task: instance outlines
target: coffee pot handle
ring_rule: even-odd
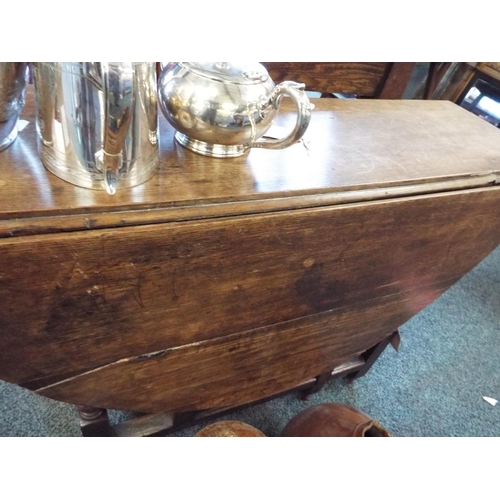
[[[133,63],[115,62],[102,63],[103,94],[105,111],[103,136],[102,167],[106,191],[110,194],[115,194],[117,187],[119,171],[123,163],[123,153],[126,137],[132,120],[134,103],[134,70]]]
[[[271,149],[283,149],[299,141],[303,136],[306,131],[310,121],[311,116],[311,112],[314,107],[310,102],[305,90],[305,84],[289,81],[285,81],[275,86],[271,95],[271,100],[274,106],[278,109],[281,102],[281,98],[285,95],[290,96],[296,105],[297,111],[297,118],[294,129],[285,137],[280,139],[268,138],[263,138],[253,142],[250,147],[257,147]]]

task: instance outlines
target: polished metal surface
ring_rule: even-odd
[[[20,113],[24,105],[25,92],[28,79],[28,63],[24,62],[0,62],[0,151],[8,147],[17,138],[17,124]]]
[[[39,140],[39,154],[45,167],[59,177],[78,186],[94,189],[104,189],[112,195],[119,189],[135,186],[149,180],[159,166],[157,96],[155,62],[50,62],[45,63],[34,63],[34,78],[37,107],[37,128]]]
[[[233,157],[242,155],[251,148],[283,149],[299,141],[304,134],[310,122],[312,106],[305,92],[303,84],[288,81],[275,85],[264,67],[260,63],[243,64],[228,62],[175,62],[166,64],[160,76],[158,92],[161,110],[171,125],[177,130],[176,139],[182,146],[201,154],[214,157]],[[265,134],[271,126],[279,111],[281,100],[284,95],[290,96],[297,107],[297,119],[293,130],[283,138],[265,138]]]

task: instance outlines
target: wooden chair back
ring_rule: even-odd
[[[325,96],[336,93],[341,94],[350,94],[360,98],[401,99],[412,74],[415,63],[379,62],[349,62],[345,63],[331,62],[263,62],[274,82],[279,83],[285,80],[290,80],[306,84],[306,90],[320,92]]]

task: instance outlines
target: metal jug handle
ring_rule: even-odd
[[[123,163],[123,153],[126,137],[132,120],[134,103],[134,70],[133,63],[113,62],[102,63],[104,104],[105,110],[103,139],[102,166],[106,191],[110,194],[115,194],[118,181],[118,173]]]
[[[291,81],[284,81],[275,87],[271,95],[271,99],[274,106],[278,109],[283,95],[289,95],[293,100],[297,108],[297,118],[294,129],[285,137],[281,139],[267,138],[260,139],[251,143],[250,147],[257,147],[271,149],[283,149],[299,141],[303,136],[306,131],[310,121],[311,116],[311,112],[314,107],[310,102],[305,90],[305,84]]]

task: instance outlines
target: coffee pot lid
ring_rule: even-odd
[[[269,75],[265,67],[259,63],[245,63],[223,62],[182,62],[181,64],[191,71],[201,76],[226,83],[243,84],[250,84],[263,83],[269,79]]]

